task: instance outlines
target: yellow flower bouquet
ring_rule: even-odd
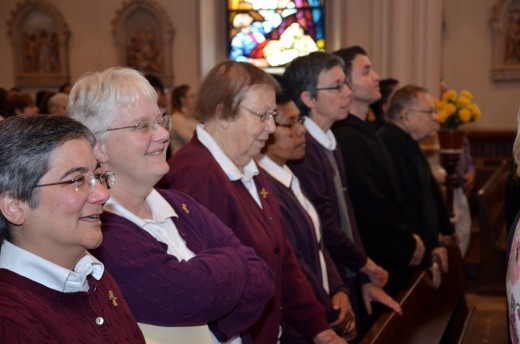
[[[441,128],[454,129],[458,128],[462,124],[473,122],[479,118],[481,114],[480,108],[476,104],[472,102],[473,96],[468,90],[462,90],[459,95],[455,90],[447,90],[442,96],[441,100],[434,98],[434,102],[438,112],[438,121],[441,127]]]

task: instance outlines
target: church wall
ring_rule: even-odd
[[[443,79],[451,89],[469,89],[475,95],[475,100],[482,110],[482,117],[477,123],[469,125],[468,129],[485,130],[514,130],[516,121],[516,114],[520,105],[520,81],[496,82],[491,77],[493,39],[490,21],[493,6],[499,0],[365,0],[328,0],[327,38],[329,43],[327,50],[332,51],[345,46],[357,44],[361,45],[368,51],[376,69],[384,77],[398,78],[404,83],[417,83],[430,89],[437,96],[439,80]],[[174,28],[172,72],[174,84],[187,83],[198,87],[201,79],[214,64],[226,58],[224,12],[225,0],[156,0],[165,10]],[[124,0],[46,0],[61,11],[70,29],[70,64],[71,80],[75,79],[88,70],[104,68],[118,64],[111,23]],[[7,29],[10,13],[20,0],[1,0],[0,5],[0,87],[12,87],[14,82],[14,66]]]

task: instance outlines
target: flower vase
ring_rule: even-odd
[[[461,153],[464,141],[465,136],[465,132],[457,128],[451,129],[443,129],[438,130],[439,146],[440,144],[441,153],[444,151],[448,153]]]
[[[453,192],[456,185],[456,169],[462,152],[465,136],[465,132],[457,128],[453,129],[443,129],[438,130],[438,134],[440,149],[440,162],[446,173],[445,183],[446,187],[446,197],[447,207],[451,218],[454,219],[453,198]]]

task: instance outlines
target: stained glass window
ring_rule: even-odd
[[[324,0],[228,0],[228,48],[229,58],[236,61],[250,62],[261,68],[285,66],[295,58],[325,48]]]

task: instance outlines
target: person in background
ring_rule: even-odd
[[[70,93],[72,86],[70,82],[65,82],[59,86],[58,92],[61,93],[70,94]]]
[[[387,79],[383,79],[379,81],[379,86],[381,95],[380,99],[370,104],[370,111],[367,116],[367,120],[373,124],[376,131],[386,122],[387,115],[388,109],[388,101],[390,96],[393,91],[399,87],[399,82],[397,79],[389,78]]]
[[[103,205],[109,197],[107,189],[115,181],[112,172],[101,172],[92,150],[96,141],[94,135],[83,125],[67,117],[44,115],[35,116],[19,115],[0,122],[0,242],[0,332],[3,343],[75,343],[79,342],[106,343],[144,343],[144,338],[118,286],[102,263],[86,251],[98,247],[103,239],[100,217]]]
[[[193,109],[195,97],[195,92],[189,85],[183,84],[173,89],[171,97],[171,105],[172,111],[171,115],[172,121],[172,128],[170,131],[170,150],[172,155],[181,147],[188,142],[189,142],[192,137],[196,127],[199,122],[198,120],[194,118]]]
[[[352,104],[347,118],[335,123],[332,130],[341,150],[346,173],[347,183],[363,241],[368,255],[389,272],[389,280],[385,290],[393,296],[407,285],[412,267],[421,265],[424,254],[424,244],[419,235],[415,234],[409,226],[403,197],[392,159],[383,143],[370,123],[366,122],[369,105],[381,97],[379,89],[379,76],[373,68],[371,62],[363,48],[356,46],[333,52],[344,61],[345,74],[352,91]]]
[[[160,109],[162,114],[168,114],[168,107],[169,103],[168,96],[168,92],[164,85],[164,84],[160,77],[152,74],[146,74],[145,77],[157,93],[158,97],[157,99],[157,103]]]
[[[21,92],[13,92],[8,95],[6,102],[6,109],[5,116],[8,117],[14,116],[22,114],[36,114],[39,112],[39,108],[37,107],[33,98],[29,93]]]
[[[434,284],[437,288],[441,282],[441,276],[440,271],[447,272],[448,268],[448,261],[447,250],[438,242],[439,235],[450,235],[454,234],[454,228],[450,221],[448,211],[439,185],[432,172],[430,165],[420,147],[420,142],[436,134],[438,126],[436,109],[431,96],[426,89],[413,85],[407,85],[395,91],[390,98],[387,122],[377,133],[385,145],[394,163],[403,195],[406,195],[404,203],[412,230],[423,239],[426,249],[426,256],[422,266],[431,269]]]
[[[251,248],[243,245],[229,228],[203,206],[188,195],[174,190],[158,190],[153,187],[169,168],[165,156],[169,138],[170,115],[163,115],[157,104],[157,93],[140,72],[129,68],[111,68],[104,71],[86,74],[76,81],[69,97],[67,113],[89,127],[98,139],[94,153],[103,171],[110,170],[117,174],[118,182],[110,191],[111,198],[104,206],[101,218],[105,241],[93,253],[105,263],[118,282],[147,340],[156,343],[193,343],[202,344],[222,342],[231,344],[250,343],[248,328],[257,321],[274,292],[273,273]]]
[[[275,92],[278,86],[275,80],[265,72],[249,63],[228,60],[218,64],[208,73],[199,91],[203,96],[196,99],[195,112],[201,121],[191,141],[179,150],[169,161],[171,169],[162,182],[166,186],[182,190],[192,195],[207,207],[232,229],[243,243],[254,248],[256,252],[275,272],[275,294],[269,302],[260,319],[251,329],[253,341],[260,344],[276,343],[279,339],[282,320],[290,324],[309,341],[316,343],[344,343],[329,326],[323,306],[317,301],[311,286],[302,271],[292,248],[285,237],[280,209],[265,173],[258,168],[254,160],[275,128],[273,117],[276,113]]]
[[[58,93],[50,97],[47,103],[47,107],[48,111],[49,114],[64,115],[66,114],[66,108],[68,100],[69,95],[65,93]]]
[[[286,69],[284,75],[291,98],[305,118],[304,125],[307,131],[305,157],[288,163],[289,167],[299,179],[318,213],[323,231],[324,243],[343,279],[349,287],[351,299],[357,323],[358,334],[360,338],[369,327],[362,304],[368,305],[367,309],[370,313],[370,301],[375,300],[389,304],[393,301],[382,289],[388,280],[388,273],[365,254],[364,246],[359,234],[356,218],[351,204],[340,150],[330,129],[334,122],[343,118],[348,114],[352,93],[346,82],[342,60],[333,54],[322,52],[317,52],[295,59]]]

